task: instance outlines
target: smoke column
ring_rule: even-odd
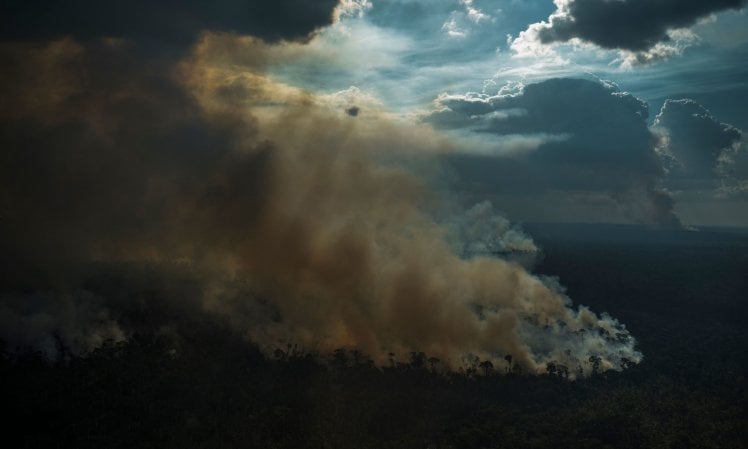
[[[290,343],[326,354],[340,347],[357,348],[383,364],[391,352],[401,357],[419,350],[456,369],[470,356],[492,361],[496,367],[514,364],[531,373],[542,373],[549,362],[590,373],[594,357],[602,370],[619,368],[642,359],[625,327],[612,318],[575,306],[551,280],[535,277],[517,264],[479,255],[466,259],[448,243],[449,226],[439,225],[430,212],[440,204],[426,173],[439,173],[431,155],[449,150],[450,144],[426,125],[403,124],[356,91],[334,95],[313,95],[268,76],[273,65],[298,54],[301,43],[266,44],[251,38],[206,34],[187,56],[164,70],[141,70],[141,57],[115,41],[81,44],[71,40],[3,48],[4,58],[16,58],[17,73],[6,74],[3,86],[2,139],[10,144],[1,152],[2,248],[18,260],[13,283],[42,276],[50,289],[76,289],[81,277],[73,268],[93,261],[138,264],[183,263],[198,280],[200,313],[227,317],[236,329],[268,350]],[[106,323],[107,335],[125,336],[128,329],[116,327],[117,307],[106,298],[87,301],[84,313]],[[3,315],[19,314],[18,297],[4,299]],[[75,307],[68,313],[51,312],[57,320],[71,320]],[[3,325],[4,338],[13,340],[12,330]],[[242,295],[234,287],[239,279],[244,285]],[[361,114],[345,113],[355,105]],[[34,92],[34,102],[22,95]],[[514,239],[525,246],[533,241]],[[90,311],[97,304],[104,312]]]

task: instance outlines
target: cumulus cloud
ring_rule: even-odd
[[[535,47],[562,42],[579,42],[590,43],[602,48],[624,50],[628,63],[647,62],[666,57],[680,52],[684,43],[692,38],[683,30],[692,26],[700,19],[722,10],[742,8],[746,4],[745,0],[668,0],[664,1],[630,0],[603,1],[598,0],[554,0],[556,8],[547,21],[532,24],[514,41],[515,50],[527,52]]]
[[[447,143],[428,126],[397,123],[373,107],[354,120],[340,108],[340,96],[320,96],[271,78],[264,67],[287,44],[269,45],[254,38],[205,33],[176,65],[109,40],[70,40],[3,45],[1,55],[14,69],[4,73],[0,119],[0,199],[3,211],[0,236],[4,292],[4,321],[40,322],[35,317],[47,312],[53,322],[37,325],[40,332],[72,328],[93,336],[78,347],[83,351],[100,339],[125,337],[133,328],[125,312],[130,304],[166,304],[181,313],[163,313],[158,328],[178,314],[226,318],[234,329],[269,350],[290,342],[325,354],[339,347],[356,347],[383,363],[391,351],[403,357],[411,351],[424,351],[455,367],[467,353],[501,364],[508,353],[530,372],[543,372],[549,361],[590,372],[590,356],[601,357],[602,369],[619,369],[642,358],[626,328],[614,319],[576,306],[553,283],[530,274],[518,265],[490,257],[463,258],[445,241],[446,230],[428,212],[437,202],[427,180],[409,170],[415,155],[433,154]],[[78,306],[49,305],[27,308],[17,302],[32,301],[28,292],[92,292],[68,297]],[[113,274],[91,277],[90,267],[115,266],[126,272],[151,266],[145,281],[119,283]],[[3,338],[34,341],[10,326],[2,326]],[[188,273],[177,280],[164,276],[165,267]],[[21,92],[37,93],[49,91],[26,102]],[[60,332],[72,342],[84,340],[70,332]],[[86,327],[70,315],[96,323]],[[151,275],[164,282],[147,281]]]
[[[394,31],[410,37],[419,44],[413,48],[413,57],[429,66],[447,66],[472,59],[479,55],[483,59],[486,51],[490,55],[502,44],[496,35],[496,27],[515,29],[517,21],[515,17],[506,18],[501,9],[503,0],[381,0],[372,3],[372,8],[366,12],[365,18],[375,26]],[[518,5],[513,10],[524,11],[526,5]],[[525,20],[523,16],[519,21]]]
[[[368,0],[340,0],[335,14],[337,20],[350,17],[362,17],[366,11],[372,8],[372,3]]]
[[[721,184],[718,190],[718,195],[725,197],[740,197],[744,198],[748,197],[748,143],[744,139],[740,146],[736,145],[726,151],[721,155],[718,167],[718,172],[722,175]]]
[[[458,10],[452,11],[449,17],[443,24],[442,29],[451,37],[465,38],[468,35],[475,24],[480,24],[484,22],[489,22],[494,20],[494,18],[477,7],[473,4],[473,0],[460,0],[460,4],[464,6],[464,10]]]
[[[720,182],[721,193],[735,193],[740,190],[746,179],[745,172],[742,167],[745,156],[745,146],[741,144],[743,134],[741,130],[729,124],[722,123],[701,105],[689,98],[679,100],[667,100],[655,119],[654,128],[662,137],[662,143],[659,150],[668,170],[668,179],[678,189],[700,188],[707,190],[713,189],[716,182]]]
[[[437,99],[435,111],[426,117],[427,121],[443,129],[466,131],[500,147],[518,139],[504,140],[508,136],[527,136],[541,139],[528,151],[496,151],[493,155],[510,157],[478,157],[464,154],[452,157],[452,163],[473,183],[480,182],[486,191],[522,194],[555,190],[574,192],[607,193],[632,220],[667,225],[678,225],[669,196],[659,185],[664,172],[655,151],[656,138],[647,127],[648,105],[629,93],[619,91],[614,85],[580,79],[552,79],[495,94],[443,95]]]

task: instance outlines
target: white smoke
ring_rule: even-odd
[[[448,231],[448,240],[465,258],[480,255],[504,255],[512,253],[524,253],[533,254],[538,252],[539,250],[532,238],[526,234],[518,227],[495,211],[490,201],[484,201],[473,206],[462,215],[448,220],[446,224]]]

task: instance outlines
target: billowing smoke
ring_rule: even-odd
[[[571,368],[570,377],[600,369],[619,369],[642,358],[627,330],[613,318],[575,307],[553,280],[534,277],[517,264],[481,255],[464,259],[448,242],[449,229],[430,218],[439,201],[422,174],[431,172],[428,154],[449,144],[426,125],[401,125],[384,111],[367,106],[366,113],[354,118],[331,96],[316,95],[273,80],[264,69],[279,58],[293,57],[301,44],[268,44],[246,37],[206,33],[179,64],[163,67],[117,40],[106,39],[83,43],[70,39],[44,43],[3,45],[1,57],[13,64],[2,80],[0,191],[2,210],[0,245],[6,290],[2,298],[2,338],[14,344],[35,344],[41,334],[52,335],[77,351],[86,351],[107,338],[122,339],[135,330],[128,313],[135,301],[151,311],[168,303],[175,312],[155,313],[154,324],[168,330],[168,316],[192,314],[226,318],[235,329],[268,350],[290,343],[325,354],[341,347],[358,348],[382,364],[391,352],[400,357],[421,350],[455,369],[469,356],[492,361],[496,367],[512,365],[533,373],[544,372],[548,363]],[[530,250],[533,242],[510,228],[478,239],[487,249]],[[152,266],[145,276],[90,276],[91,266],[115,266],[126,272]],[[508,224],[485,216],[487,205],[467,212],[477,225],[470,233]],[[182,269],[185,277],[153,281],[152,275]]]
[[[448,239],[457,253],[465,257],[497,255],[504,257],[515,254],[537,254],[539,250],[534,241],[517,226],[512,224],[509,220],[497,213],[489,201],[484,201],[475,205],[462,214],[449,220],[445,224],[448,230]]]
[[[104,298],[98,297],[85,289],[60,295],[44,292],[27,295],[3,297],[0,303],[0,329],[4,338],[9,338],[14,346],[29,347],[34,348],[51,358],[87,352],[100,346],[107,340],[120,341],[125,339],[125,333],[117,322],[110,315]]]

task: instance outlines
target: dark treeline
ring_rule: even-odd
[[[662,246],[579,242],[550,239],[542,243],[546,254],[536,267],[537,272],[559,275],[574,301],[619,316],[637,338],[645,361],[624,371],[601,373],[570,383],[553,367],[545,376],[529,376],[512,370],[508,373],[478,361],[459,372],[449,373],[427,354],[411,354],[408,362],[376,368],[363,353],[342,349],[325,360],[292,347],[279,348],[267,356],[217,320],[182,318],[168,333],[143,331],[120,343],[110,342],[83,357],[72,356],[59,344],[60,361],[52,362],[30,349],[2,347],[0,386],[6,440],[16,442],[8,447],[307,448],[741,448],[748,440],[747,417],[748,338],[745,331],[747,246],[731,244]]]
[[[622,373],[599,374],[583,381],[569,382],[552,375],[535,377],[486,371],[442,374],[417,355],[408,363],[378,369],[354,353],[339,351],[329,364],[307,355],[279,350],[277,359],[267,358],[233,334],[206,323],[190,323],[191,332],[176,349],[170,338],[138,334],[125,343],[106,345],[86,357],[73,359],[64,364],[51,364],[33,353],[19,354],[11,365],[6,354],[2,368],[2,389],[8,434],[23,447],[201,447],[324,448],[373,447],[410,448],[633,447],[740,447],[745,437],[745,380],[727,379],[722,366],[698,367],[680,375],[702,379],[703,386],[658,373],[644,364]]]

